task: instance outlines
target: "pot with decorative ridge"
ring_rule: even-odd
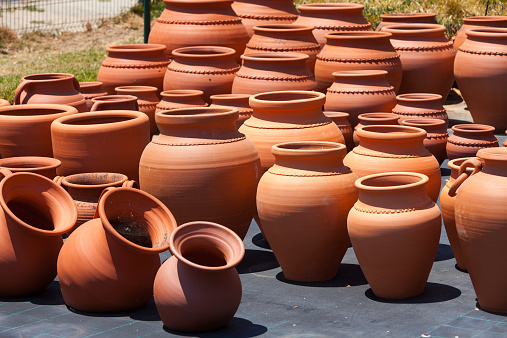
[[[347,148],[347,152],[352,150],[354,147],[353,134],[353,130],[349,121],[348,122],[349,114],[344,112],[324,111],[324,115],[332,120],[339,128],[345,140],[345,143]]]
[[[148,116],[150,120],[150,135],[152,136],[156,133],[157,128],[155,120],[155,115],[156,107],[160,100],[158,96],[158,88],[151,86],[121,86],[115,88],[116,93],[122,95],[132,95],[137,97],[138,110]]]
[[[403,120],[400,124],[403,125],[420,128],[426,131],[427,135],[423,143],[425,148],[433,154],[441,166],[447,156],[446,149],[447,140],[449,136],[447,129],[445,125],[445,121],[440,119],[420,118],[412,118]]]
[[[130,95],[104,95],[92,99],[93,105],[90,111],[93,112],[99,111],[120,110],[125,110],[138,111],[139,108],[136,96]]]
[[[203,91],[199,90],[183,90],[172,90],[162,91],[160,94],[162,98],[160,102],[157,104],[155,114],[161,111],[181,108],[204,107],[208,105],[202,100]]]
[[[445,121],[445,127],[448,127],[449,120],[447,112],[441,102],[442,97],[438,94],[422,93],[411,93],[409,94],[404,94],[396,96],[397,102],[396,106],[392,110],[393,113],[400,116],[399,121],[400,125],[403,120],[415,118],[423,118],[440,119]]]
[[[499,28],[507,28],[507,16],[473,16],[469,17],[463,18],[463,24],[455,35],[453,39],[454,45],[455,50],[458,51],[460,46],[464,43],[467,37],[466,33],[468,29],[485,28],[490,28],[494,27]]]
[[[499,140],[494,135],[494,127],[488,125],[476,124],[460,124],[452,127],[453,134],[447,139],[446,150],[449,160],[466,157],[474,157],[479,149],[495,147],[499,147]]]
[[[61,161],[53,158],[48,157],[28,156],[22,156],[18,157],[12,157],[0,159],[0,168],[6,169],[13,173],[20,172],[29,172],[38,174],[48,178],[53,179],[56,175],[56,169],[61,165]]]
[[[379,24],[376,29],[376,31],[380,31],[382,28],[400,24],[417,24],[422,23],[435,24],[437,23],[436,18],[436,13],[390,13],[388,14],[384,14],[380,15],[382,21]]]
[[[237,109],[239,114],[239,118],[236,122],[237,129],[242,125],[244,121],[251,117],[253,110],[249,105],[249,99],[251,95],[247,94],[220,94],[211,96],[212,103],[209,107],[227,107]]]
[[[81,93],[85,99],[88,110],[86,111],[89,111],[93,105],[92,99],[99,96],[107,95],[108,93],[102,89],[103,82],[80,82],[80,89]]]
[[[370,113],[363,113],[358,116],[359,122],[354,128],[353,139],[355,146],[359,145],[359,139],[356,132],[357,129],[368,125],[398,125],[398,121],[399,117],[396,115],[391,113],[375,112]]]

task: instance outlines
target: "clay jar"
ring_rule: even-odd
[[[0,169],[0,175],[3,179],[0,186],[0,272],[3,276],[0,280],[0,297],[20,297],[29,296],[41,292],[49,286],[56,276],[57,272],[57,258],[63,243],[61,235],[71,229],[76,221],[77,215],[76,209],[70,196],[60,187],[47,178],[33,173],[16,173],[11,175],[8,170]]]
[[[463,18],[463,24],[454,37],[454,47],[457,52],[460,46],[464,43],[467,37],[467,33],[468,29],[485,28],[490,28],[494,27],[501,28],[507,28],[507,16],[475,16]]]
[[[402,78],[402,67],[399,55],[390,42],[391,33],[383,32],[336,32],[325,35],[327,42],[317,57],[315,69],[315,75],[317,83],[317,90],[324,92],[333,84],[334,80],[333,73],[339,71],[376,70],[384,70],[388,72],[386,79],[389,84],[394,87],[394,91],[398,93]]]
[[[414,172],[423,174],[429,177],[429,182],[425,184],[427,192],[431,199],[436,202],[440,193],[441,177],[440,168],[438,162],[435,158],[424,146],[423,142],[426,136],[426,132],[419,128],[404,126],[380,126],[367,126],[357,129],[356,133],[360,140],[360,144],[347,154],[344,160],[344,164],[349,167],[359,178],[373,174],[393,171],[406,172]]]
[[[150,120],[150,135],[152,136],[156,133],[157,128],[155,120],[155,115],[156,107],[160,100],[157,95],[158,91],[158,88],[151,86],[123,86],[115,88],[116,93],[122,95],[132,95],[137,97],[138,110],[148,116]]]
[[[131,85],[138,86],[153,86],[158,88],[158,91],[162,91],[164,75],[167,67],[170,62],[169,58],[164,54],[165,46],[158,44],[128,44],[126,45],[117,45],[106,48],[108,55],[102,63],[97,76],[97,81],[103,82],[102,88],[109,94],[115,94],[115,88],[119,86],[127,86]]]
[[[120,110],[127,110],[138,111],[139,108],[136,96],[130,95],[106,95],[92,99],[93,105],[90,111],[93,112],[97,111]]]
[[[0,100],[0,107],[9,106],[10,106],[10,104],[7,100],[1,99]]]
[[[54,120],[64,116],[73,115],[78,113],[77,109],[66,105],[40,104],[25,104],[23,105],[0,107],[0,139],[0,154],[2,158],[20,156],[32,156],[53,157],[50,126]]]
[[[107,95],[108,93],[103,90],[102,87],[103,83],[98,81],[96,82],[80,82],[80,90],[86,102],[87,107],[87,111],[91,111],[90,110],[93,105],[92,99],[99,96]]]
[[[354,131],[353,138],[355,146],[359,145],[359,138],[357,135],[356,130],[361,127],[369,125],[398,125],[398,121],[399,117],[397,115],[390,113],[372,112],[374,113],[365,113],[358,116],[359,124],[355,126]]]
[[[313,33],[322,48],[326,42],[325,34],[338,31],[371,31],[371,24],[363,17],[362,13],[364,6],[360,4],[350,3],[312,3],[310,4],[303,4],[298,6],[298,10],[300,11],[300,15],[295,22],[296,25],[306,25],[315,27]]]
[[[447,139],[446,150],[449,160],[466,157],[474,157],[479,149],[497,147],[499,147],[499,140],[493,135],[494,129],[492,126],[477,124],[460,124],[452,127],[453,134]]]
[[[357,180],[355,184],[359,191],[359,199],[348,215],[348,230],[353,248],[361,268],[374,294],[378,297],[388,299],[403,299],[418,296],[423,292],[438,249],[441,227],[441,216],[439,208],[427,195],[428,177],[420,173],[397,172],[387,172],[363,177]]]
[[[79,311],[96,312],[116,312],[133,310],[144,306],[153,297],[153,285],[156,273],[160,267],[160,253],[168,249],[170,235],[177,225],[170,211],[159,201],[145,192],[129,188],[109,188],[100,199],[95,217],[78,228],[67,238],[58,258],[57,270],[63,299],[67,305]]]
[[[439,119],[419,118],[404,119],[400,124],[403,125],[420,128],[426,131],[427,135],[423,143],[425,148],[433,154],[439,163],[441,165],[447,156],[446,152],[446,148],[447,140],[449,136],[447,129],[445,125],[445,121]]]
[[[243,64],[234,79],[232,90],[232,94],[255,94],[272,91],[293,90],[314,90],[316,86],[315,77],[307,65],[308,55],[300,53],[280,52],[281,53],[269,52],[259,52],[240,56],[243,60]]]
[[[51,126],[51,132],[54,157],[62,161],[62,166],[57,169],[58,175],[63,176],[86,172],[106,172],[121,173],[137,181],[139,176],[138,170],[139,160],[144,149],[150,141],[149,126],[149,119],[144,113],[131,111],[101,111],[103,112],[83,113],[57,119]]]
[[[437,23],[435,13],[391,13],[389,14],[384,14],[380,15],[382,21],[379,24],[376,29],[377,32],[383,29],[381,28],[402,24],[418,24],[422,23],[435,24]]]
[[[14,101],[14,105],[27,104],[58,104],[71,106],[75,108],[80,112],[87,111],[86,103],[83,96],[80,92],[80,85],[74,75],[63,73],[46,73],[40,74],[27,75],[21,78],[21,82],[15,90]]]
[[[325,94],[307,91],[279,91],[257,94],[250,97],[250,105],[253,109],[253,114],[251,118],[244,122],[239,131],[245,134],[248,139],[253,142],[259,154],[261,165],[261,174],[274,165],[275,158],[271,151],[273,145],[284,142],[299,141],[320,141],[333,142],[345,144],[343,136],[339,129],[331,120],[322,113],[322,107],[325,100]]]
[[[203,92],[200,90],[168,90],[160,93],[162,99],[157,105],[155,114],[161,111],[181,108],[202,107],[208,106],[202,99]]]
[[[347,148],[347,152],[353,149],[355,145],[353,139],[353,130],[348,120],[350,114],[342,112],[324,111],[324,115],[332,120],[339,128],[345,140],[345,143]]]
[[[12,157],[0,159],[0,168],[6,169],[13,173],[20,172],[29,172],[38,174],[48,178],[53,179],[56,175],[56,169],[61,165],[61,161],[53,158],[48,157],[26,156],[22,156],[18,157]]]
[[[178,227],[170,237],[170,249],[173,256],[166,260],[157,273],[154,284],[154,298],[156,306],[162,321],[167,328],[178,331],[193,332],[200,332],[214,330],[224,326],[232,319],[240,304],[242,293],[241,281],[235,268],[241,261],[244,256],[245,250],[242,240],[227,228],[215,223],[198,221],[185,224]]]
[[[164,91],[180,89],[193,89],[203,91],[203,100],[209,104],[211,95],[220,94],[231,93],[232,86],[235,75],[240,68],[234,58],[234,50],[230,48],[210,46],[198,46],[196,47],[190,47],[180,48],[173,51],[174,60],[167,69],[164,79]]]
[[[244,121],[251,117],[253,110],[249,105],[249,99],[251,95],[247,94],[222,94],[210,96],[212,103],[209,107],[226,107],[238,109],[239,117],[236,123],[236,127],[238,128],[242,125]]]
[[[442,97],[438,94],[420,93],[411,93],[409,94],[404,94],[396,96],[397,103],[392,112],[400,117],[399,123],[407,119],[418,118],[423,118],[440,119],[445,121],[445,127],[447,128],[449,121],[448,115],[444,107],[441,102]]]
[[[347,231],[347,215],[359,196],[354,184],[357,177],[342,161],[346,153],[346,145],[328,142],[309,142],[291,142],[274,145],[272,151],[275,157],[275,164],[261,178],[257,192],[257,208],[263,231],[281,267],[286,279],[302,282],[315,282],[333,279],[337,273],[340,264],[350,244]]]
[[[197,220],[217,222],[233,230],[243,239],[246,235],[255,211],[255,195],[260,173],[259,157],[252,142],[237,130],[236,123],[238,112],[231,108],[221,108],[204,107],[200,108],[185,108],[159,112],[155,115],[161,135],[153,138],[144,151],[139,164],[140,182],[141,189],[160,199],[174,214],[180,224]]]
[[[320,50],[320,46],[311,32],[315,29],[311,26],[307,26],[286,24],[271,24],[267,25],[257,26],[253,28],[254,32],[253,36],[247,44],[244,55],[257,52],[291,52],[302,53],[308,55],[307,63],[309,68],[313,73],[315,65],[316,56]]]

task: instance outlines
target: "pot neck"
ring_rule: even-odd
[[[374,50],[386,52],[395,52],[394,47],[391,45],[390,40],[391,34],[386,32],[371,32],[368,31],[364,32],[336,32],[325,35],[327,46],[365,50]]]
[[[371,150],[381,153],[389,154],[389,156],[410,157],[416,156],[421,157],[431,155],[424,146],[423,142],[426,136],[426,132],[424,130],[417,128],[393,125],[393,126],[374,126],[369,126],[361,127],[356,130],[357,135],[360,141],[359,146]]]
[[[383,29],[383,31],[388,32],[392,34],[391,40],[400,40],[411,41],[415,40],[422,41],[426,40],[431,41],[446,42],[448,41],[445,35],[446,30],[445,26],[434,24],[398,24],[396,25],[388,26]]]
[[[362,86],[371,87],[391,87],[386,79],[387,71],[379,70],[364,70],[362,71],[349,71],[333,72],[334,79],[334,83],[338,85]]]
[[[459,124],[461,125],[456,125],[451,128],[456,136],[471,137],[480,137],[487,136],[494,137],[494,127],[488,125],[476,124]]]
[[[162,101],[173,103],[184,104],[189,104],[206,105],[202,98],[203,92],[199,90],[183,90],[181,91],[161,92]]]
[[[410,94],[403,94],[396,97],[398,105],[417,109],[426,110],[443,110],[444,108],[441,102],[442,97],[437,94],[414,93]]]

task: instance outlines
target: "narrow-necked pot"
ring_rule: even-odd
[[[465,41],[467,38],[467,32],[469,29],[484,28],[507,28],[507,16],[474,16],[470,17],[463,18],[463,24],[462,26],[455,35],[453,40],[455,50],[458,51],[460,47]]]
[[[400,125],[403,120],[411,118],[423,118],[440,119],[445,121],[445,127],[448,127],[449,120],[447,112],[441,101],[442,99],[441,95],[428,93],[412,93],[408,94],[404,94],[396,96],[397,103],[392,112],[400,116],[400,120],[399,118]]]
[[[202,107],[208,106],[207,105],[202,98],[203,91],[199,90],[187,89],[176,90],[172,90],[162,91],[160,94],[162,98],[160,102],[157,105],[155,114],[161,111],[181,108]]]
[[[477,124],[459,124],[452,127],[453,134],[447,139],[446,150],[449,160],[466,157],[475,157],[478,150],[485,148],[499,147],[499,140],[494,135],[495,128],[489,125]]]
[[[359,145],[359,139],[356,132],[357,129],[368,125],[398,125],[399,118],[396,114],[379,112],[372,112],[370,113],[363,113],[358,116],[359,123],[354,127],[354,131],[353,138],[355,146]]]

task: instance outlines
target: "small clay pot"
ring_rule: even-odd
[[[446,110],[441,102],[442,97],[438,94],[422,93],[412,93],[408,94],[404,94],[396,96],[397,103],[392,112],[400,116],[399,123],[406,119],[417,118],[423,118],[440,119],[445,121],[445,128],[448,128],[449,119]]]
[[[376,31],[381,31],[385,27],[401,24],[417,24],[421,23],[436,24],[437,22],[435,13],[390,13],[380,15],[382,21],[379,24],[376,29]]]
[[[351,125],[348,120],[349,116],[348,113],[341,112],[323,111],[324,115],[332,120],[339,128],[345,140],[345,143],[347,148],[347,152],[351,151],[355,145],[353,139],[353,130]]]
[[[10,104],[7,100],[1,99],[0,100],[0,107],[9,106],[10,106]]]
[[[497,147],[499,147],[499,140],[493,135],[495,128],[489,125],[477,124],[460,124],[452,127],[453,133],[447,140],[446,150],[449,160],[466,157],[475,157],[479,149]]]
[[[474,16],[470,17],[463,18],[463,24],[453,38],[455,51],[458,51],[460,47],[465,41],[467,38],[467,32],[469,29],[494,28],[507,28],[507,16]]]
[[[203,92],[200,90],[190,90],[172,90],[162,91],[160,94],[162,98],[160,102],[157,104],[155,114],[161,111],[183,108],[200,107],[204,107],[208,104],[204,102],[202,98]]]
[[[156,133],[157,128],[155,120],[155,115],[156,107],[160,100],[157,95],[158,91],[158,87],[148,86],[121,86],[115,88],[116,93],[122,95],[131,95],[137,97],[138,110],[148,116],[150,120],[150,135],[152,136]]]
[[[132,95],[107,95],[101,96],[92,99],[93,105],[90,111],[93,112],[98,111],[121,110],[127,110],[138,111],[139,107],[137,101],[137,97]]]
[[[369,125],[398,125],[398,121],[399,117],[395,114],[389,113],[375,112],[370,113],[366,113],[358,115],[359,122],[354,128],[353,139],[355,146],[359,145],[359,138],[357,135],[356,130],[361,127]]]
[[[400,124],[403,125],[420,128],[425,130],[427,134],[425,139],[423,143],[425,148],[433,154],[441,166],[447,156],[446,149],[447,141],[449,134],[445,125],[445,121],[439,119],[421,118],[411,118],[403,120]]]
[[[53,158],[48,157],[26,156],[22,156],[18,157],[12,157],[0,159],[0,167],[8,170],[13,173],[20,172],[29,172],[38,174],[46,177],[52,180],[56,175],[56,169],[61,165],[61,161]]]
[[[88,110],[86,111],[90,111],[91,107],[93,106],[93,102],[91,100],[96,97],[97,97],[109,94],[108,93],[102,89],[102,87],[103,83],[98,81],[94,82],[80,82],[80,89],[81,93],[85,99]]]
[[[209,107],[228,107],[238,109],[239,117],[236,123],[237,129],[242,125],[244,121],[251,117],[253,110],[249,104],[249,99],[251,95],[247,94],[222,94],[210,96],[212,103]]]

